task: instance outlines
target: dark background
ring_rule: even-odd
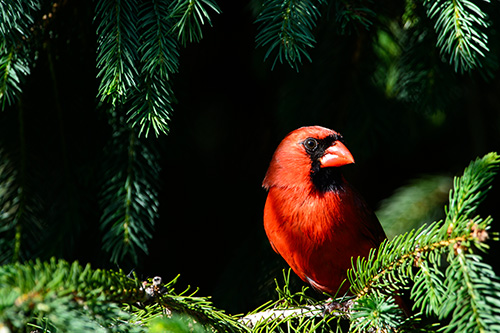
[[[172,78],[176,101],[168,135],[155,138],[162,169],[161,173],[160,216],[150,246],[150,255],[142,258],[139,267],[122,267],[126,271],[133,269],[143,278],[159,275],[168,280],[181,273],[178,290],[188,285],[200,288],[199,295],[212,295],[215,305],[232,313],[251,310],[271,297],[274,290],[273,278],[282,276],[281,269],[287,265],[269,247],[262,225],[262,214],[265,198],[261,183],[274,150],[284,136],[298,126],[321,125],[341,132],[357,163],[345,168],[345,175],[375,208],[396,189],[419,175],[440,173],[459,175],[471,160],[488,152],[499,150],[500,108],[500,83],[496,69],[494,78],[486,80],[476,73],[458,75],[444,62],[438,63],[446,74],[435,93],[448,94],[447,103],[431,112],[388,95],[375,83],[374,74],[382,66],[374,50],[375,28],[341,35],[326,17],[322,18],[316,31],[318,44],[311,52],[313,63],[303,63],[298,72],[280,63],[271,71],[272,60],[264,61],[265,50],[255,48],[256,25],[253,7],[242,1],[217,1],[224,13],[213,16],[213,27],[204,27],[204,40],[181,49],[179,73]],[[43,31],[42,45],[35,67],[24,86],[21,109],[11,109],[0,113],[1,142],[13,153],[20,144],[19,121],[24,121],[30,171],[44,181],[40,194],[51,205],[46,210],[52,219],[63,221],[69,236],[52,240],[60,244],[66,259],[92,263],[96,267],[117,268],[108,264],[100,249],[98,191],[103,149],[111,134],[107,116],[96,100],[97,86],[95,63],[96,45],[92,5],[68,1]],[[481,214],[498,216],[499,180],[481,208]],[[381,4],[379,9],[386,17],[396,19],[402,8],[393,7],[389,12]],[[499,43],[495,29],[491,37],[493,47]],[[429,49],[429,56],[435,56],[436,49]]]

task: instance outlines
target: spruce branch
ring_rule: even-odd
[[[153,0],[142,4],[139,14],[139,26],[141,33],[141,46],[138,51],[141,56],[141,72],[139,80],[139,85],[132,98],[132,105],[128,112],[129,117],[128,122],[139,129],[139,135],[143,134],[147,137],[152,128],[156,137],[161,133],[168,133],[168,122],[173,109],[171,105],[174,99],[173,93],[169,82],[171,74],[176,73],[178,69],[178,58],[179,58],[177,41],[170,32],[173,23],[169,19],[169,6],[165,1]]]
[[[0,263],[6,263],[17,260],[20,256],[21,240],[21,232],[22,228],[17,217],[20,210],[19,202],[21,202],[22,190],[17,182],[18,174],[15,169],[10,160],[3,150],[0,150],[0,219],[1,223],[0,227]]]
[[[445,222],[436,222],[396,237],[391,241],[384,241],[378,249],[370,252],[368,258],[357,259],[348,273],[352,292],[357,296],[352,311],[358,311],[359,301],[367,297],[396,293],[407,285],[410,280],[414,281],[410,296],[416,301],[413,309],[445,318],[454,310],[452,318],[447,330],[483,332],[486,327],[489,331],[500,318],[500,304],[491,301],[493,295],[500,291],[500,285],[490,266],[480,260],[480,255],[470,253],[475,249],[483,251],[487,249],[488,229],[492,221],[490,217],[484,219],[473,215],[486,193],[490,189],[492,180],[500,164],[500,157],[494,152],[474,161],[466,168],[462,177],[455,178],[454,187],[450,192],[450,201]],[[442,274],[441,255],[446,255],[448,266],[446,274]],[[461,305],[457,311],[457,302]]]
[[[188,288],[177,294],[174,287],[178,277],[164,284],[159,276],[142,282],[134,274],[128,275],[121,271],[94,269],[89,265],[82,266],[77,262],[71,263],[53,258],[46,262],[38,260],[33,262],[19,263],[0,266],[0,327],[6,327],[10,330],[23,331],[30,327],[48,331],[94,331],[145,332],[154,321],[161,318],[166,321],[184,315],[202,325],[203,331],[230,332],[248,331],[245,327],[223,311],[215,308],[208,298],[195,296],[196,291],[192,291]]]
[[[10,0],[10,1],[1,1],[0,18],[0,34],[4,38],[0,39],[2,43],[7,43],[11,45],[17,45],[23,38],[27,38],[29,35],[29,27],[33,24],[34,20],[32,15],[34,11],[40,9],[40,3],[36,0]]]
[[[139,3],[135,0],[96,0],[95,19],[98,23],[97,33],[98,37],[97,59],[98,77],[100,81],[98,96],[101,101],[110,100],[113,107],[127,105],[128,123],[147,137],[151,131],[157,136],[163,133],[168,133],[170,116],[173,111],[172,104],[175,100],[170,83],[171,75],[178,71],[178,42],[185,46],[188,42],[199,41],[202,37],[202,26],[207,22],[211,25],[209,8],[217,13],[221,12],[217,4],[212,0],[179,0],[175,1],[151,0]]]
[[[179,57],[177,41],[170,33],[172,26],[171,18],[169,19],[170,12],[168,3],[161,0],[153,0],[146,2],[142,2],[139,13],[139,24],[141,45],[138,51],[141,56],[141,63],[143,63],[142,71],[149,74],[158,73],[163,77],[170,79],[169,75],[178,71],[179,61]]]
[[[439,49],[435,47],[436,43],[436,37],[433,27],[426,21],[416,17],[411,12],[408,19],[405,23],[405,27],[394,33],[394,42],[402,46],[401,55],[391,59],[391,64],[395,64],[395,75],[393,93],[396,98],[404,102],[413,109],[428,115],[439,115],[458,99],[460,92],[460,86],[456,78],[456,73],[440,60]]]
[[[273,63],[273,69],[278,59],[282,64],[285,60],[292,68],[297,68],[304,58],[311,61],[308,49],[313,48],[316,41],[312,32],[320,15],[317,5],[322,5],[326,3],[322,0],[315,1],[311,0],[266,0],[263,4],[259,15],[256,20],[259,25],[259,30],[256,37],[257,47],[267,47],[265,59],[269,58],[271,54],[276,54]]]
[[[444,275],[441,269],[436,262],[430,264],[426,261],[422,260],[418,260],[419,269],[415,275],[414,281],[414,285],[412,289],[412,293],[415,304],[415,307],[419,307],[426,316],[437,316],[445,294],[445,288],[442,282]]]
[[[115,263],[131,263],[135,265],[138,263],[139,251],[148,254],[147,242],[152,236],[155,220],[158,216],[158,193],[157,184],[159,180],[159,166],[151,147],[148,142],[139,139],[135,130],[122,125],[116,125],[114,135],[107,149],[109,159],[106,164],[105,181],[102,188],[101,201],[103,212],[101,219],[101,229],[104,233],[102,241],[104,250],[110,254],[110,260]]]
[[[128,121],[133,127],[138,129],[138,135],[148,137],[151,131],[157,137],[162,133],[167,134],[169,130],[169,126],[170,116],[173,111],[172,102],[174,98],[170,84],[165,78],[156,73],[151,74],[141,74],[139,89],[132,98],[132,105],[127,114],[129,116]]]
[[[32,190],[33,176],[28,169],[28,162],[24,123],[24,110],[21,103],[18,103],[19,135],[19,154],[7,154],[4,150],[0,148],[0,264],[23,260],[38,253],[37,248],[46,234],[40,215],[41,207],[44,201]]]
[[[374,12],[363,4],[359,2],[351,1],[340,0],[335,2],[335,12],[336,16],[335,20],[339,27],[340,32],[343,34],[348,34],[355,30],[360,26],[365,29],[368,30],[373,24],[372,20],[376,17],[376,13]]]
[[[31,36],[30,27],[33,25],[35,12],[40,9],[40,5],[39,1],[33,0],[26,1],[22,0],[14,0],[10,1],[1,1],[0,12],[0,95],[1,111],[7,106],[13,104],[18,100],[21,93],[21,84],[25,77],[29,75],[30,71],[30,48],[27,42]]]
[[[29,326],[44,327],[50,330],[58,329],[64,331],[94,330],[101,331],[114,327],[126,325],[131,316],[119,308],[118,302],[123,302],[140,300],[145,298],[144,293],[136,280],[128,278],[123,272],[117,272],[91,269],[90,265],[83,267],[76,262],[71,264],[62,260],[51,259],[47,262],[38,261],[0,266],[0,325],[16,331],[24,331]],[[127,325],[130,330],[139,331],[132,325]]]
[[[427,16],[435,21],[434,27],[438,35],[437,45],[441,50],[441,54],[446,54],[449,58],[449,62],[454,68],[456,72],[468,72],[476,68],[482,67],[482,62],[489,50],[488,43],[488,36],[485,31],[489,28],[489,23],[487,14],[478,6],[469,0],[441,0],[437,1],[429,1],[425,2],[427,9]]]
[[[203,297],[195,296],[198,290],[192,291],[188,288],[180,293],[175,293],[174,289],[169,289],[168,284],[156,300],[168,317],[174,313],[186,315],[191,318],[200,323],[209,331],[222,332],[244,332],[248,331],[246,326],[239,322],[236,317],[227,314],[223,311],[214,307],[209,298]],[[176,279],[172,280],[175,284]]]
[[[447,229],[445,233],[452,235],[462,232],[471,226],[463,222],[469,220],[475,212],[487,193],[491,188],[491,183],[498,170],[499,164],[499,156],[495,153],[489,153],[479,160],[479,158],[472,162],[464,172],[463,177],[454,177],[454,188],[450,191],[449,200],[449,206],[445,208],[446,216],[445,225]],[[487,224],[488,221],[484,221],[483,224]]]
[[[171,5],[171,17],[174,22],[172,30],[177,33],[177,40],[184,46],[186,46],[188,42],[199,42],[202,38],[202,27],[205,23],[205,21],[210,25],[212,25],[210,16],[208,10],[209,9],[213,11],[217,14],[221,14],[221,10],[214,0],[174,0]]]
[[[480,256],[470,253],[466,253],[465,249],[458,247],[455,260],[451,261],[450,265],[446,271],[445,290],[448,290],[444,296],[441,317],[451,313],[451,321],[444,331],[449,332],[464,331],[471,332],[485,332],[498,331],[500,328],[500,305],[498,301],[498,296],[500,293],[500,281],[493,271],[492,267],[482,261]]]
[[[14,104],[18,99],[21,93],[21,78],[29,75],[30,71],[28,64],[25,58],[19,57],[14,48],[1,47],[0,54],[0,91],[1,109],[3,110],[7,106]]]
[[[138,6],[136,0],[96,0],[95,15],[95,20],[98,21],[97,34],[98,39],[97,44],[97,60],[98,76],[100,79],[98,94],[99,100],[104,101],[110,99],[112,104],[120,103],[124,103],[130,93],[130,90],[137,85],[138,72],[136,67],[138,62],[138,56],[137,52],[139,40],[137,30],[137,10]]]

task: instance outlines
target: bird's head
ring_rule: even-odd
[[[274,154],[262,185],[267,189],[273,186],[281,187],[300,188],[304,188],[313,186],[320,191],[326,191],[331,190],[338,186],[342,180],[339,168],[341,166],[354,163],[353,156],[343,143],[343,139],[341,135],[333,130],[318,126],[312,126],[308,127],[302,127],[289,133],[282,141],[279,145]]]

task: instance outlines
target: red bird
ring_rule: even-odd
[[[269,191],[264,210],[264,227],[269,240],[274,250],[284,258],[298,276],[317,290],[332,295],[345,293],[349,287],[349,283],[343,283],[347,271],[351,266],[351,257],[367,256],[371,248],[377,247],[386,237],[383,229],[373,211],[369,209],[364,199],[342,176],[340,167],[354,162],[352,155],[346,147],[342,135],[332,130],[317,126],[299,128],[286,136],[280,144],[274,154],[262,186]]]

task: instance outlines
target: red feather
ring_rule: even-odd
[[[377,247],[385,238],[385,234],[377,218],[359,194],[344,178],[338,171],[337,176],[327,177],[322,185],[312,179],[328,168],[321,164],[326,158],[322,159],[332,147],[348,155],[344,160],[335,162],[336,158],[341,160],[342,156],[336,153],[329,157],[329,165],[341,165],[353,162],[352,156],[341,142],[341,136],[333,130],[315,126],[300,128],[290,133],[280,144],[274,154],[263,183],[264,187],[269,191],[264,211],[264,227],[273,249],[283,257],[299,277],[317,290],[331,294],[342,293],[348,291],[348,283],[341,285],[346,277],[346,272],[351,266],[351,257],[367,256],[371,248]],[[308,151],[305,141],[312,138],[324,145]]]

